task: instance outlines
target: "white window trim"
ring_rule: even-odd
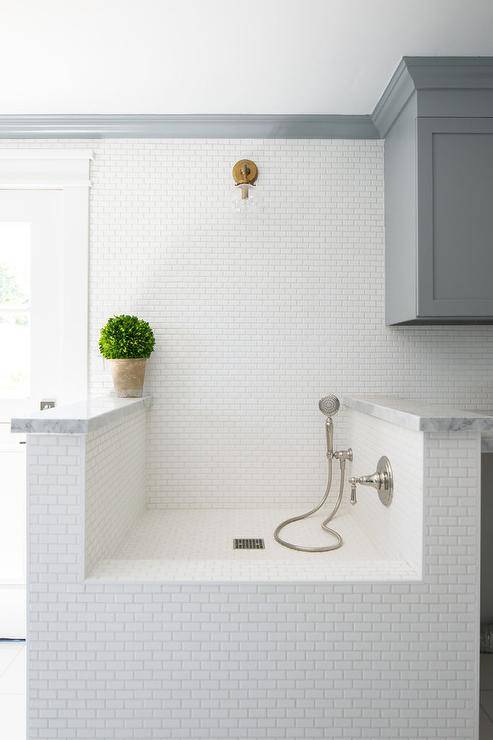
[[[86,149],[0,149],[0,190],[25,189],[61,190],[61,237],[64,258],[62,268],[62,285],[61,349],[64,360],[63,386],[60,390],[60,400],[64,403],[86,398],[88,390],[88,296],[89,222],[90,163],[93,158],[93,151]]]

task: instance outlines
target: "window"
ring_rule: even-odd
[[[21,222],[0,222],[0,343],[2,359],[0,366],[0,397],[9,399],[26,398],[30,393],[30,357],[30,224]]]

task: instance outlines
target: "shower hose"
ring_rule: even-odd
[[[339,458],[340,468],[340,481],[338,497],[330,514],[321,524],[322,529],[335,538],[335,542],[329,545],[321,547],[310,547],[298,545],[287,541],[280,537],[280,532],[288,525],[295,522],[304,520],[319,511],[325,504],[329,496],[332,483],[332,465],[334,457],[332,439],[332,423],[330,419],[326,421],[328,474],[326,490],[320,502],[311,510],[303,514],[291,517],[278,525],[274,532],[274,539],[280,544],[290,549],[305,552],[325,552],[338,549],[343,545],[343,540],[340,534],[327,526],[335,516],[341,504],[344,490],[345,470],[346,460],[344,456]]]

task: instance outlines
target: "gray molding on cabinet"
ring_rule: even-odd
[[[385,137],[393,124],[413,94],[417,94],[417,116],[446,116],[461,117],[480,116],[493,117],[493,57],[412,57],[404,56],[384,91],[372,114],[372,119],[381,137]],[[456,94],[461,90],[461,96]],[[453,90],[454,96],[449,95]]]

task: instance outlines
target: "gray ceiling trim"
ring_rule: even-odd
[[[0,138],[201,138],[210,139],[268,138],[290,139],[369,139],[384,138],[400,112],[413,95],[422,92],[422,97],[434,90],[484,90],[493,91],[493,57],[413,57],[405,56],[401,61],[371,115],[304,115],[300,114],[272,115],[227,114],[223,115],[150,115],[142,114],[126,115],[116,114],[100,115],[0,115]]]
[[[0,115],[0,138],[195,138],[238,138],[363,139],[380,138],[370,115],[144,115]]]
[[[404,59],[402,59],[377,104],[372,114],[372,119],[381,137],[384,138],[395,120],[410,98],[414,94],[415,88],[413,80],[410,75]]]

